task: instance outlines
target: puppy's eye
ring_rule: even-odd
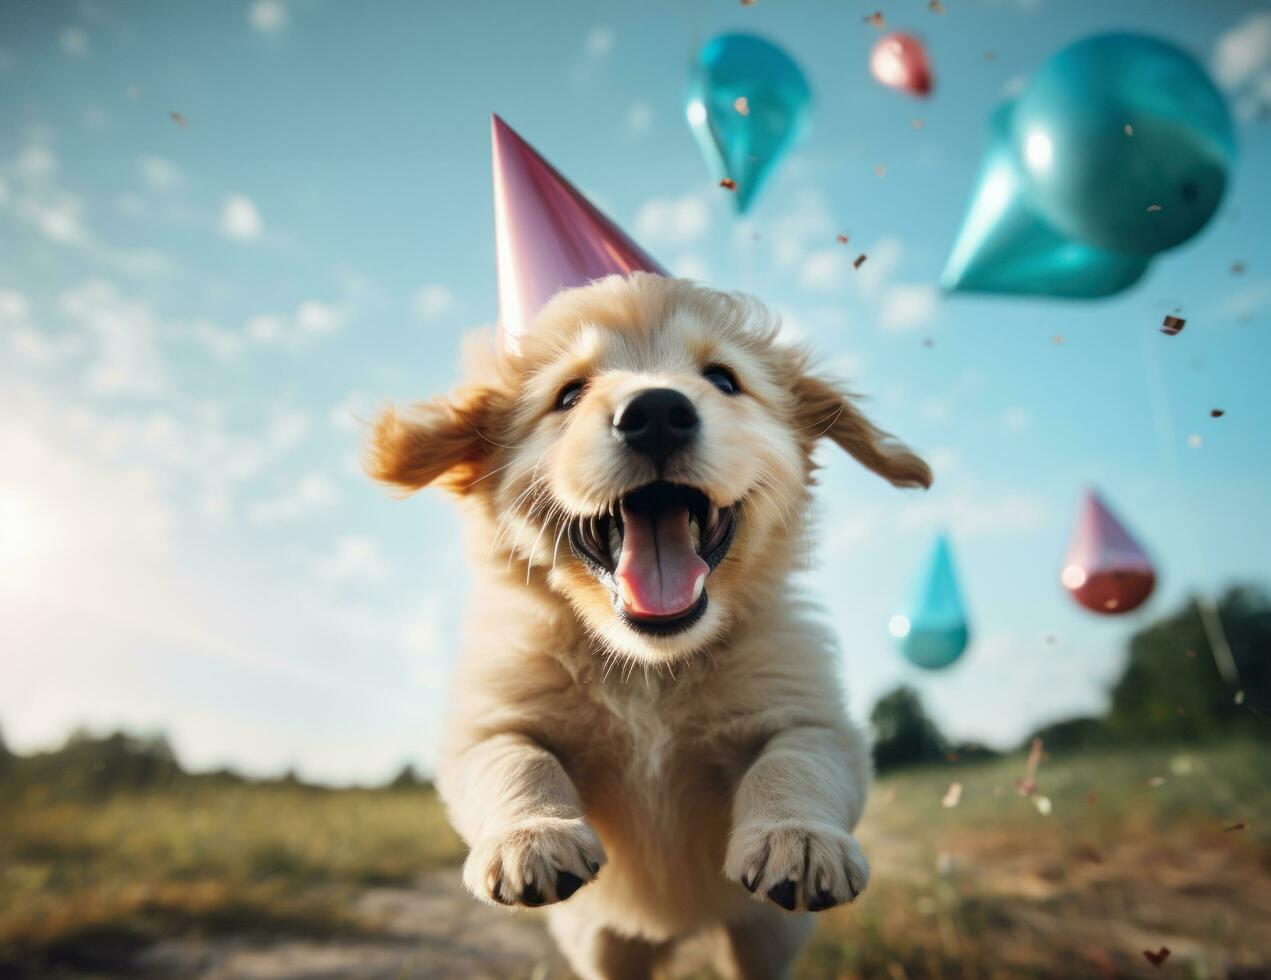
[[[710,365],[703,372],[703,377],[723,393],[727,395],[735,395],[740,393],[740,387],[736,378],[732,371],[721,365]]]
[[[585,383],[580,380],[574,380],[563,387],[558,394],[554,406],[555,411],[565,411],[571,409],[581,398],[585,389]]]

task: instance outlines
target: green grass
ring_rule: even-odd
[[[882,778],[875,785],[860,836],[874,867],[871,887],[856,905],[826,913],[799,971],[801,980],[1127,976],[1243,979],[1271,975],[1271,800],[1271,752],[1253,742],[1198,749],[1146,749],[1046,758],[1037,776],[1038,794],[1050,802],[1048,815],[1014,788],[1025,767],[1022,757],[913,770]],[[432,868],[457,867],[463,851],[429,790],[327,791],[291,785],[216,784],[196,781],[162,790],[124,793],[93,800],[56,797],[33,787],[0,803],[0,963],[120,966],[143,944],[160,937],[195,934],[339,936],[373,930],[353,913],[352,897],[375,884],[408,884]],[[1142,949],[1170,946],[1172,957],[1159,972],[1144,961]],[[951,809],[940,804],[953,781],[962,783],[961,800]]]
[[[284,785],[195,785],[143,793],[126,793],[94,801],[47,801],[37,786],[3,805],[0,821],[0,961],[117,959],[155,937],[188,931],[325,934],[361,928],[346,912],[351,894],[374,884],[408,883],[424,871],[458,861],[463,851],[431,790],[331,791]]]

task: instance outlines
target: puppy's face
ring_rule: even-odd
[[[774,326],[756,304],[679,281],[639,274],[625,279],[616,277],[560,295],[540,314],[515,357],[498,353],[473,383],[450,398],[420,405],[407,417],[388,411],[377,425],[370,460],[372,475],[411,490],[435,480],[477,500],[494,525],[491,555],[505,565],[510,557],[545,571],[548,585],[566,597],[587,627],[610,651],[644,662],[672,661],[708,646],[788,570],[801,530],[815,440],[825,434],[896,485],[928,485],[930,476],[925,464],[867,423],[841,391],[806,373],[804,355],[774,343]]]

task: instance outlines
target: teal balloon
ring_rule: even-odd
[[[1203,69],[1188,53],[1166,42],[1145,35],[1104,34],[1082,40],[1058,52],[1034,76],[1017,101],[1011,122],[1014,148],[1038,213],[1061,235],[1097,248],[1148,257],[1190,239],[1209,221],[1221,201],[1236,154],[1233,125],[1225,99]]]
[[[909,612],[892,618],[891,633],[899,639],[901,652],[910,662],[927,669],[939,669],[947,667],[959,659],[968,645],[970,634],[966,613],[953,562],[951,550],[947,537],[941,534],[937,539],[917,589]]]
[[[695,137],[717,180],[732,179],[737,211],[745,212],[773,169],[808,128],[812,99],[810,87],[796,62],[780,48],[765,39],[750,34],[725,34],[714,38],[699,51],[687,103],[687,117]]]
[[[949,291],[1056,296],[1066,298],[1097,298],[1115,294],[1136,282],[1146,270],[1150,260],[1142,256],[1117,253],[1065,237],[1039,214],[1031,199],[1026,177],[1021,173],[1012,142],[1012,105],[1003,105],[990,117],[990,145],[983,161],[968,211],[940,279],[943,287]]]

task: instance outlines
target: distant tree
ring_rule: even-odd
[[[15,757],[8,747],[3,736],[3,729],[0,727],[0,779],[4,779],[14,767]]]
[[[1048,752],[1060,752],[1103,747],[1116,738],[1105,719],[1084,716],[1062,720],[1039,728],[1025,739],[1023,744],[1026,748],[1034,738],[1040,738]]]
[[[1182,740],[1201,740],[1238,731],[1271,738],[1271,652],[1271,599],[1261,590],[1244,587],[1229,589],[1218,604],[1218,612],[1240,679],[1240,705],[1234,689],[1224,681],[1215,663],[1199,608],[1192,601],[1174,614],[1143,629],[1132,637],[1126,669],[1112,690],[1108,722],[1110,730],[1121,738],[1162,738]]]
[[[387,788],[396,790],[417,789],[424,788],[430,785],[428,780],[420,776],[414,765],[407,762],[388,783]]]
[[[876,767],[881,771],[906,765],[944,760],[949,749],[947,742],[927,713],[917,692],[908,686],[902,686],[887,694],[876,703],[870,717],[874,733],[874,758]]]

